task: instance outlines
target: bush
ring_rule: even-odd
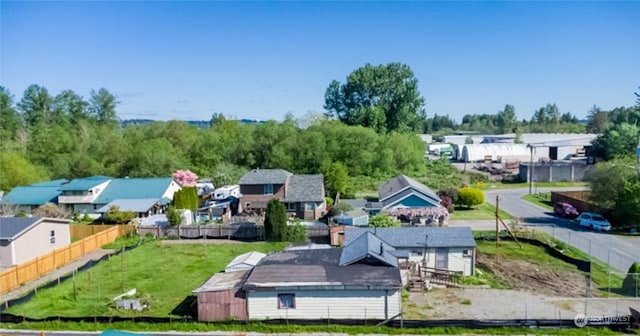
[[[485,202],[485,198],[484,194],[481,190],[473,188],[466,187],[464,188],[460,188],[458,192],[458,199],[457,204],[468,208],[472,208],[484,203]]]
[[[179,211],[173,206],[168,206],[166,215],[170,226],[175,226],[180,225],[182,221],[182,217],[180,215]]]
[[[295,225],[291,225],[287,226],[286,235],[286,240],[290,242],[295,242],[297,243],[306,241],[306,229],[303,225],[299,224],[293,224]]]
[[[458,199],[458,189],[453,187],[449,187],[451,188],[440,189],[437,194],[437,195],[441,197],[443,196],[447,196],[451,199],[452,203],[456,203]]]
[[[39,217],[63,218],[67,217],[67,214],[65,210],[55,204],[51,203],[45,203],[32,212],[33,215]]]
[[[83,217],[81,219],[82,222],[93,222],[93,218],[89,216],[87,212],[85,210]]]
[[[372,217],[371,218],[369,222],[369,226],[374,227],[396,227],[400,225],[400,222],[396,219],[386,214],[379,214]]]
[[[335,200],[331,197],[327,197],[329,196],[325,197],[325,201],[327,206],[329,206],[333,205],[334,201]]]
[[[337,216],[344,212],[347,212],[353,210],[353,207],[346,203],[342,202],[330,208],[329,215],[331,217]]]
[[[453,203],[450,197],[446,195],[441,195],[443,196],[440,196],[441,201],[441,205],[447,209],[448,213],[453,213],[454,211]]]
[[[638,291],[638,285],[640,285],[640,266],[638,263],[634,262],[630,267],[627,275],[623,281],[622,288],[623,292],[629,295],[636,295]]]
[[[24,210],[20,210],[15,216],[16,217],[26,217],[26,212]]]
[[[135,213],[131,211],[121,211],[118,206],[111,206],[107,212],[105,213],[105,217],[108,222],[118,224],[125,224],[127,223],[136,217]]]

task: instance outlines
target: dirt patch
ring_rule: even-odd
[[[498,279],[505,283],[509,284],[513,289],[526,291],[551,296],[574,297],[584,297],[588,290],[587,286],[589,282],[585,276],[577,270],[563,270],[559,271],[551,269],[549,267],[525,260],[506,259],[506,258],[497,259],[493,256],[481,253],[477,254],[477,265],[482,268],[491,270]],[[591,282],[591,288],[598,288],[595,284]]]

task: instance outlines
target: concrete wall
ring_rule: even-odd
[[[247,293],[249,319],[275,319],[279,318],[300,319],[385,319],[401,313],[401,298],[399,289],[383,290],[340,290],[279,291],[257,291]],[[278,309],[278,294],[295,294],[295,309]]]
[[[532,178],[534,182],[549,182],[572,181],[584,181],[587,173],[592,166],[587,165],[583,163],[572,163],[555,162],[551,163],[535,163],[533,166],[533,176]],[[529,182],[529,163],[524,163],[520,165],[519,172],[519,177],[521,181]]]

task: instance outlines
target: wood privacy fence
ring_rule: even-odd
[[[38,278],[47,273],[63,266],[101,247],[106,244],[114,241],[115,239],[135,230],[132,225],[120,225],[111,227],[73,243],[65,247],[57,249],[26,262],[9,268],[0,273],[0,295],[14,289],[27,282]]]
[[[151,235],[157,238],[162,238],[177,239],[181,238],[190,239],[217,239],[221,238],[226,239],[253,240],[265,240],[264,226],[249,222],[245,223],[240,223],[220,225],[221,224],[201,225],[187,225],[172,227],[161,227],[157,226],[151,227],[138,227],[137,231],[140,236]],[[306,228],[306,236],[311,239],[318,238],[329,238],[329,228]]]
[[[83,239],[87,237],[91,236],[108,229],[112,228],[115,225],[107,225],[80,224],[76,225],[70,225],[70,236],[72,241],[77,240]]]
[[[572,205],[580,212],[602,212],[604,210],[590,203],[589,200],[590,191],[586,190],[581,191],[571,191],[551,192],[551,202],[554,204],[558,202],[566,202]]]

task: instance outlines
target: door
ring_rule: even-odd
[[[558,160],[558,147],[549,147],[549,156],[550,160]]]
[[[448,261],[449,249],[447,248],[438,248],[436,249],[435,268],[442,269],[448,269]]]

